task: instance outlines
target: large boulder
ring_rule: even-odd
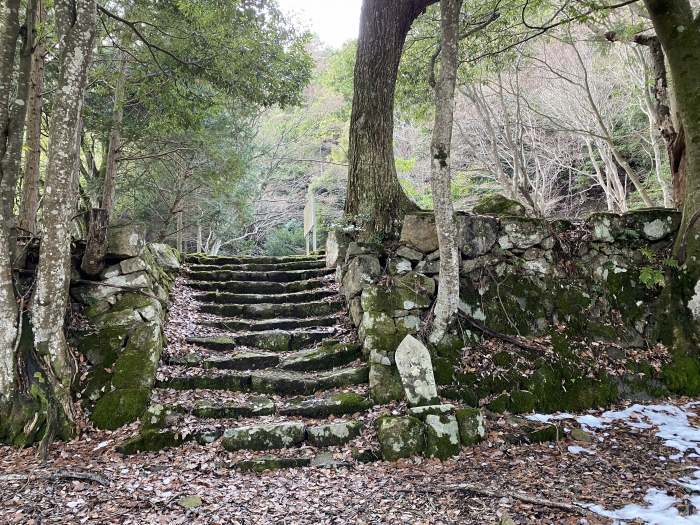
[[[108,231],[108,243],[107,254],[109,257],[124,258],[138,257],[142,254],[145,247],[145,236],[142,226],[131,224],[133,225],[111,226]]]
[[[525,216],[526,210],[524,206],[515,200],[509,199],[499,194],[494,194],[482,198],[473,208],[473,212],[477,214],[504,216]]]
[[[549,236],[549,232],[546,221],[542,219],[522,217],[510,217],[501,220],[502,234],[498,240],[499,244],[502,249],[509,249],[514,248],[524,250],[540,244],[545,239]]]
[[[402,228],[400,240],[402,244],[405,244],[425,254],[433,252],[439,247],[434,215],[431,213],[422,212],[424,213],[413,213],[405,216]]]
[[[378,437],[380,444],[383,458],[388,461],[394,461],[398,459],[419,455],[425,450],[425,426],[423,422],[416,418],[409,416],[399,417],[385,416],[378,419]]]
[[[180,268],[180,264],[179,255],[176,249],[164,243],[150,243],[148,248],[157,264],[164,269],[170,271],[178,271]]]
[[[466,258],[471,259],[484,255],[490,251],[498,240],[499,226],[498,220],[495,217],[460,214],[456,216],[457,228],[457,243],[462,253]]]
[[[351,236],[347,233],[339,229],[329,231],[326,242],[326,267],[330,268],[334,268],[339,264],[343,264],[345,260],[347,248],[351,241]]]
[[[406,397],[410,405],[414,406],[439,404],[439,400],[429,351],[422,343],[411,335],[407,335],[399,345],[395,353],[396,364],[404,389]]]
[[[382,404],[388,403],[394,400],[401,400],[404,396],[404,392],[401,380],[395,367],[391,365],[372,362],[370,363],[369,380],[370,394],[372,399],[377,403]]]
[[[348,265],[342,281],[343,291],[348,301],[361,293],[363,289],[372,283],[381,273],[381,268],[378,257],[371,255],[361,255],[352,259]]]

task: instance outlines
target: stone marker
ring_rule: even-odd
[[[419,340],[408,334],[400,344],[395,353],[395,360],[409,405],[415,406],[428,405],[435,405],[439,403],[430,354],[426,347]]]

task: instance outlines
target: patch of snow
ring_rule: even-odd
[[[573,446],[568,446],[568,451],[573,454],[578,454],[585,453],[593,455],[595,452],[589,449],[580,446],[572,445]]]
[[[616,510],[608,510],[599,505],[592,505],[588,507],[591,511],[603,516],[616,520],[628,521],[633,520],[639,520],[650,525],[700,525],[700,514],[696,513],[686,516],[681,516],[675,505],[682,503],[675,498],[660,490],[652,488],[648,490],[644,498],[647,505],[630,504]],[[700,503],[700,497],[690,497],[693,506],[697,508],[697,504]]]

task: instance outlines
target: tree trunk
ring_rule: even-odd
[[[659,39],[666,53],[678,110],[685,137],[685,177],[683,183],[684,194],[681,225],[674,248],[676,257],[682,266],[678,278],[673,280],[669,293],[671,302],[668,309],[668,327],[665,334],[676,349],[696,353],[700,339],[700,100],[700,85],[697,74],[700,69],[700,19],[694,17],[689,0],[644,0]]]
[[[35,234],[37,226],[36,222],[38,214],[41,147],[41,120],[43,101],[42,95],[44,78],[44,62],[46,50],[42,42],[37,42],[34,34],[33,41],[32,58],[27,105],[26,131],[26,154],[24,167],[19,227],[26,233]],[[37,0],[37,8],[35,12],[35,27],[43,21],[44,17],[43,7],[41,0]]]
[[[406,211],[416,207],[403,192],[396,174],[393,151],[393,118],[395,86],[404,42],[413,21],[425,8],[437,0],[364,0],[361,13],[360,30],[354,76],[354,86],[349,143],[349,167],[345,214],[359,226],[366,237],[391,235],[395,234]]]
[[[14,207],[16,191],[20,171],[28,97],[32,60],[32,49],[34,45],[34,26],[36,7],[35,1],[31,0],[27,3],[25,23],[19,55],[19,63],[17,79],[17,89],[12,106],[9,112],[9,124],[7,130],[7,142],[5,154],[1,162],[2,166],[0,169],[3,175],[2,188],[3,194],[2,199],[3,205],[7,207],[4,216],[10,220],[10,246],[13,256],[13,263],[16,263],[16,238],[17,234]]]
[[[431,184],[433,197],[435,221],[439,240],[440,266],[438,293],[434,309],[434,319],[430,340],[436,343],[442,339],[449,324],[457,311],[459,299],[459,268],[460,260],[456,242],[456,229],[451,191],[451,149],[456,79],[458,64],[458,44],[459,16],[463,0],[441,0],[441,19],[442,37],[440,74],[435,86],[435,121],[432,134],[431,153]]]
[[[127,62],[124,54],[121,61],[121,68],[116,80],[111,124],[107,150],[100,208],[95,208],[91,210],[89,227],[85,250],[81,264],[81,270],[90,276],[97,276],[104,267],[104,261],[107,251],[107,231],[114,206],[115,198],[117,166],[121,143],[121,130],[122,126],[125,95],[126,71]]]
[[[57,33],[59,37],[59,76],[52,106],[53,110],[50,128],[44,203],[44,224],[32,311],[35,346],[44,364],[44,372],[51,396],[44,443],[50,442],[56,434],[63,436],[71,435],[75,430],[71,388],[75,370],[73,358],[66,343],[64,327],[70,272],[71,224],[75,206],[81,114],[89,66],[95,36],[96,0],[57,0],[55,4]]]
[[[3,407],[9,402],[15,382],[14,350],[17,333],[17,310],[12,278],[12,264],[10,246],[10,217],[6,216],[7,207],[0,202],[0,324],[1,328],[0,333],[0,419],[4,413]],[[4,158],[6,147],[9,112],[9,101],[16,43],[19,26],[19,0],[0,0],[0,161]],[[3,182],[2,164],[0,164],[0,189]]]

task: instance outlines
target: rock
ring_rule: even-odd
[[[540,443],[544,442],[555,441],[562,438],[563,434],[559,426],[554,423],[545,423],[529,420],[522,417],[515,416],[507,418],[509,429],[503,437],[506,442],[514,444]]]
[[[394,400],[400,400],[404,398],[404,391],[398,371],[394,366],[375,363],[370,363],[369,381],[370,393],[373,400],[379,404],[384,404]]]
[[[333,268],[340,264],[343,264],[346,258],[347,248],[351,241],[351,236],[340,229],[335,229],[328,232],[326,243],[326,267]]]
[[[157,264],[165,270],[174,272],[180,270],[180,259],[179,254],[175,248],[163,243],[149,243],[148,249]]]
[[[418,340],[411,335],[407,335],[400,344],[395,353],[396,364],[408,402],[412,405],[434,405],[439,403],[430,354],[427,348]]]
[[[424,256],[424,254],[408,246],[400,246],[396,252],[396,256],[415,262],[422,260]]]
[[[380,244],[372,243],[356,242],[354,241],[349,243],[346,251],[345,262],[349,262],[353,258],[362,255],[367,255],[380,256],[384,251]]]
[[[460,450],[460,441],[459,428],[456,417],[450,414],[428,414],[425,419],[426,431],[426,444],[425,455],[432,458],[445,459],[459,454]]]
[[[498,194],[494,194],[482,198],[474,207],[473,212],[477,214],[505,216],[525,216],[526,210],[524,206],[515,200],[509,199],[502,195]]]
[[[398,459],[419,455],[425,450],[425,425],[419,419],[409,416],[399,417],[389,416],[385,416],[378,419],[378,437],[381,447],[382,457],[388,461],[394,461]]]
[[[352,259],[348,265],[344,275],[342,285],[343,291],[348,301],[352,298],[358,295],[381,274],[381,268],[378,257],[371,255],[361,255]]]
[[[453,414],[455,411],[455,406],[451,404],[442,404],[440,405],[428,405],[408,408],[407,412],[411,416],[415,417],[424,421],[428,415],[434,415]]]
[[[108,257],[125,258],[137,257],[142,254],[145,247],[145,236],[143,230],[140,226],[133,224],[134,225],[114,226],[110,226],[108,232],[108,244],[107,253]]]
[[[304,371],[323,370],[348,364],[357,359],[361,356],[361,351],[359,345],[355,344],[341,343],[333,343],[329,344],[321,344],[319,347],[308,350],[300,351],[283,358],[280,363],[282,369]]]
[[[510,393],[510,411],[515,414],[527,413],[531,412],[535,409],[537,401],[535,396],[530,391],[524,390],[516,390]]]
[[[435,281],[427,276],[414,272],[410,272],[394,278],[394,286],[386,286],[374,285],[365,287],[362,293],[362,309],[365,314],[369,312],[372,317],[380,312],[393,316],[396,310],[412,310],[420,308],[428,308],[432,303],[432,298],[436,290]]]
[[[145,271],[148,267],[146,263],[142,258],[138,257],[127,259],[120,261],[119,266],[122,274],[130,274],[136,272]]]
[[[433,213],[412,213],[405,216],[401,232],[400,242],[426,254],[437,250],[439,246],[434,217]]]
[[[586,442],[588,443],[592,442],[594,438],[593,435],[579,428],[573,428],[569,434],[570,438],[576,441]]]
[[[585,223],[591,232],[591,241],[598,242],[612,243],[623,234],[624,228],[622,216],[618,214],[603,212],[591,214]]]
[[[199,507],[203,504],[202,497],[195,495],[185,496],[180,498],[177,503],[180,506],[186,509],[191,509]]]
[[[313,457],[310,462],[310,466],[314,467],[327,468],[338,467],[347,463],[337,460],[334,456],[332,452],[325,451],[318,454]]]
[[[389,260],[387,270],[389,274],[396,275],[404,274],[412,271],[412,264],[410,260],[404,258],[398,257],[394,257]]]
[[[479,408],[466,408],[458,409],[455,413],[459,428],[459,433],[462,445],[469,446],[477,443],[484,439],[486,432],[485,423],[483,413]]]
[[[307,428],[307,438],[311,445],[318,447],[336,446],[345,444],[356,437],[360,435],[363,425],[361,421],[337,421],[332,423],[310,427]]]
[[[502,233],[498,240],[499,246],[503,249],[510,249],[514,248],[524,250],[540,243],[549,235],[545,219],[540,219],[521,217],[509,217],[506,219],[501,219]]]
[[[358,394],[351,392],[337,392],[325,397],[316,397],[292,399],[285,404],[279,407],[279,415],[298,416],[313,418],[325,418],[331,416],[339,416],[357,413],[367,410],[373,405],[372,401]]]
[[[428,261],[430,260],[426,260],[419,262],[416,266],[416,271],[422,274],[429,275],[435,275],[439,274],[440,268],[440,261],[436,260]]]
[[[355,327],[359,327],[361,323],[363,314],[360,297],[355,297],[350,300],[350,304],[349,308],[350,318],[352,322]]]
[[[298,444],[304,441],[305,435],[305,427],[303,423],[299,422],[286,422],[284,423],[278,423],[248,426],[231,429],[229,429],[224,432],[222,444],[225,449],[231,451],[244,449],[251,450],[261,450],[285,448]]]
[[[456,216],[457,230],[457,244],[463,255],[468,259],[472,259],[487,254],[493,247],[498,239],[499,223],[496,218],[485,216],[477,216],[464,214],[460,214]]]

